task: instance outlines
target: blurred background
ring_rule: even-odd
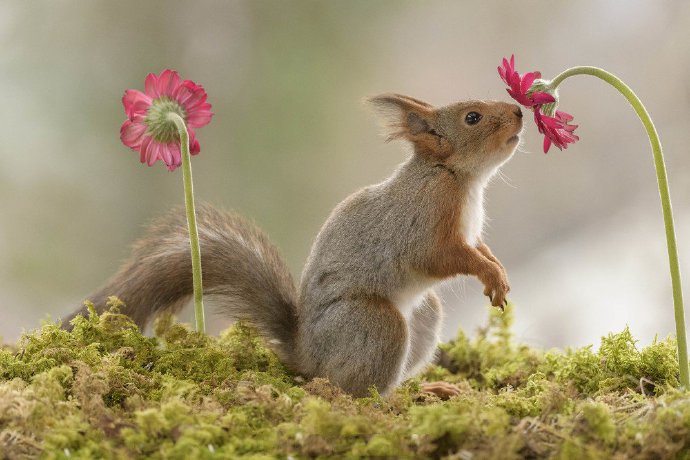
[[[402,144],[384,144],[374,116],[361,104],[364,97],[394,90],[441,106],[465,98],[509,99],[495,69],[503,57],[515,52],[518,71],[541,70],[546,79],[573,65],[598,65],[622,77],[640,96],[655,120],[665,149],[687,298],[690,277],[690,3],[682,1],[543,2],[397,1],[100,1],[0,2],[0,159],[0,337],[10,342],[48,317],[59,318],[75,308],[116,270],[147,221],[183,201],[181,170],[170,174],[160,163],[149,169],[119,141],[119,127],[125,118],[120,99],[125,88],[143,89],[145,74],[171,68],[206,87],[216,118],[198,133],[203,153],[193,161],[196,199],[237,210],[258,223],[281,249],[297,279],[312,241],[331,209],[357,188],[383,180],[408,155]],[[522,146],[487,192],[485,239],[508,269],[516,311],[515,333],[520,340],[543,347],[597,344],[600,336],[629,326],[642,345],[674,332],[672,301],[663,226],[650,147],[642,126],[622,96],[599,80],[581,75],[561,85],[561,107],[574,115],[581,141],[564,152],[553,149],[545,157],[535,125],[528,121]],[[487,303],[478,280],[466,278],[445,283],[442,290],[447,312],[444,336],[450,339],[460,326],[472,334],[485,321]]]

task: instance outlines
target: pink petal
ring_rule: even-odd
[[[549,150],[551,145],[551,141],[549,137],[547,136],[545,136],[543,145],[543,149],[545,154],[548,153]]]
[[[498,72],[500,76],[505,83],[509,85],[510,84],[508,80],[510,74],[512,74],[512,71],[506,58],[504,57],[502,61],[502,65],[498,67]]]
[[[500,66],[497,68],[499,75],[503,81],[507,84],[506,77],[506,72],[504,68]]]
[[[568,113],[558,110],[556,112],[556,117],[560,120],[565,121],[565,122],[573,120],[574,117]]]
[[[194,95],[194,93],[190,91],[186,88],[184,86],[180,86],[176,92],[174,98],[178,103],[184,107],[187,103]]]
[[[522,80],[520,86],[521,93],[526,94],[529,89],[536,78],[535,73],[531,72],[524,75]]]
[[[171,166],[173,166],[173,170],[180,161],[180,146],[172,141],[171,143],[167,144],[161,144],[160,153],[161,157],[168,168],[172,171]]]
[[[189,110],[186,114],[191,115],[198,112],[207,112],[211,113],[211,108],[212,108],[211,104],[207,102],[203,102],[203,103],[198,104],[191,108]]]
[[[574,143],[579,140],[579,136],[578,136],[571,132],[564,132],[563,135],[564,139],[568,142],[566,143]]]
[[[542,113],[541,119],[542,123],[547,127],[551,129],[555,129],[559,128],[561,124],[558,119],[555,118],[550,116],[544,115]]]
[[[194,130],[190,129],[189,132],[189,142],[190,154],[192,155],[196,155],[201,152],[200,151],[200,145],[196,137]]]
[[[204,91],[204,89],[202,85],[197,84],[191,80],[183,80],[182,85],[188,89],[193,92],[196,91]]]
[[[555,102],[555,97],[550,94],[543,92],[535,92],[531,94],[531,99],[534,104],[540,105],[548,103],[552,103]]]
[[[533,106],[534,104],[529,100],[527,96],[518,92],[516,92],[510,89],[507,89],[507,91],[516,101],[517,102],[524,106],[529,107]]]
[[[161,158],[166,165],[170,165],[174,164],[173,153],[172,149],[173,143],[167,144],[162,144],[159,150]]]
[[[128,147],[136,150],[141,146],[142,138],[147,128],[145,124],[134,122],[130,120],[126,120],[121,127],[120,134],[121,141]]]
[[[509,76],[509,84],[511,87],[515,92],[520,92],[520,88],[521,78],[518,72],[514,71]]]
[[[520,95],[518,91],[514,91],[514,90],[510,88],[506,88],[507,91],[512,98],[516,99],[520,97]]]
[[[141,164],[146,162],[147,152],[151,145],[152,141],[153,140],[151,136],[144,136],[144,138],[139,149],[140,153],[140,160]]]
[[[542,114],[540,113],[541,107],[537,106],[534,110],[534,120],[538,127],[542,124],[541,120]]]
[[[183,103],[190,95],[196,91],[201,90],[203,91],[203,87],[194,83],[190,80],[184,80],[177,88],[174,97],[178,102]]]
[[[146,152],[146,162],[148,166],[152,166],[160,157],[160,149],[161,145],[156,141],[152,141],[148,148]]]
[[[172,143],[164,144],[160,144],[159,151],[159,156],[165,164],[169,171],[173,171],[181,165],[181,156],[179,144],[174,142]]]
[[[203,102],[204,98],[204,94],[199,92],[194,93],[184,89],[185,90],[179,91],[175,99],[188,113],[192,108]]]
[[[122,100],[126,115],[131,119],[135,115],[145,115],[152,102],[152,98],[139,91],[131,89],[127,89],[124,94]]]
[[[145,154],[146,158],[145,158],[147,166],[153,166],[153,165],[156,161],[158,158],[158,143],[155,141],[153,141],[146,150]]]
[[[210,104],[208,104],[208,108],[201,110],[197,110],[191,113],[187,117],[187,123],[189,127],[194,128],[199,128],[204,126],[208,124],[214,114],[210,110]]]
[[[168,144],[169,148],[169,152],[170,152],[172,156],[172,160],[170,164],[166,163],[170,171],[172,171],[181,165],[182,162],[180,146],[178,143],[172,143]]]
[[[169,69],[165,69],[161,74],[158,81],[158,91],[161,96],[166,96],[173,97],[175,91],[181,83],[181,80],[177,72]]]
[[[207,96],[206,92],[202,89],[193,91],[186,91],[188,92],[181,91],[178,95],[176,99],[183,107],[187,113],[191,112],[206,102]]]
[[[547,117],[540,113],[540,108],[536,108],[534,114],[534,118],[539,132],[543,134],[547,131],[547,127],[544,119]]]
[[[149,73],[145,80],[145,93],[152,98],[158,98],[160,95],[158,91],[158,77],[153,73]]]

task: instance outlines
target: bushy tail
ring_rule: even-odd
[[[278,353],[285,364],[291,365],[297,328],[296,291],[291,275],[276,248],[262,231],[236,214],[217,210],[207,204],[196,208],[201,251],[203,284],[205,302],[212,304],[231,319],[247,321],[256,327]],[[122,312],[129,315],[142,329],[160,312],[179,310],[193,294],[190,248],[184,209],[176,209],[149,225],[144,237],[135,244],[130,258],[107,284],[89,298],[100,312],[104,311],[108,296],[118,296],[125,304]],[[73,316],[86,313],[83,307],[62,322],[67,328]]]

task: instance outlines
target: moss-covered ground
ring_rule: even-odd
[[[490,313],[488,325],[471,341],[462,331],[454,341],[443,345],[439,363],[418,379],[406,383],[386,399],[372,389],[370,397],[355,400],[320,378],[306,382],[288,373],[250,328],[238,324],[218,338],[201,335],[167,318],[157,322],[156,337],[144,337],[132,323],[115,308],[105,314],[76,319],[71,333],[51,323],[21,338],[17,345],[0,348],[0,458],[304,458],[427,458],[476,459],[561,458],[565,459],[690,458],[690,393],[678,391],[678,370],[673,339],[662,340],[640,349],[628,330],[602,338],[598,352],[591,347],[548,353],[512,342],[510,331],[512,311]],[[459,385],[462,394],[445,402],[420,391],[419,382],[443,380]]]

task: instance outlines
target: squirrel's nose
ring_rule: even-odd
[[[518,107],[517,106],[514,112],[515,114],[518,118],[522,118],[523,116],[521,109]]]

